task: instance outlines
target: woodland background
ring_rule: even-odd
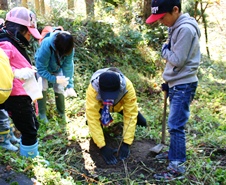
[[[51,185],[95,184],[130,185],[170,184],[203,185],[226,185],[226,179],[226,72],[226,56],[225,52],[226,40],[226,2],[217,0],[183,0],[182,8],[198,21],[202,34],[200,41],[202,57],[198,74],[199,84],[195,98],[191,106],[191,116],[186,126],[187,142],[187,171],[183,180],[168,183],[162,182],[156,182],[153,178],[153,174],[163,170],[167,166],[166,162],[160,163],[153,158],[157,155],[148,150],[161,141],[161,127],[163,107],[163,94],[160,87],[163,82],[161,75],[165,65],[164,61],[160,56],[161,45],[167,38],[167,28],[158,24],[150,25],[145,24],[145,20],[150,14],[150,1],[142,0],[110,0],[84,1],[80,0],[68,1],[59,0],[39,1],[9,1],[1,0],[0,18],[4,18],[7,11],[13,7],[22,5],[36,12],[38,19],[38,28],[41,32],[45,25],[62,26],[75,37],[75,54],[74,59],[75,67],[74,82],[78,98],[66,98],[66,112],[68,120],[68,124],[62,124],[55,109],[53,92],[50,87],[48,94],[48,112],[49,124],[41,124],[39,131],[40,158],[34,159],[27,159],[22,157],[17,153],[6,151],[0,148],[0,164],[7,166],[19,173],[25,174],[29,178],[36,178],[36,184]],[[114,166],[109,166],[105,164],[91,138],[86,124],[85,107],[85,96],[91,75],[98,69],[112,66],[118,67],[133,83],[137,94],[139,109],[148,121],[148,128],[137,127],[134,141],[129,159]],[[105,130],[107,141],[113,144],[117,147],[121,140],[121,125],[122,119],[118,114],[113,114],[114,122],[112,126]],[[28,53],[34,64],[34,54],[39,46],[37,40],[33,40],[28,49]],[[10,175],[3,180],[11,185],[15,179]],[[40,161],[42,157],[50,162],[50,166],[45,166]],[[169,138],[167,133],[166,145],[169,145]]]

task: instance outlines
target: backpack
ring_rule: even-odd
[[[14,77],[9,61],[9,60],[7,56],[4,51],[0,48],[0,72],[1,76],[0,85],[0,104],[3,104],[8,98],[12,90],[13,85],[13,81]]]
[[[39,44],[41,44],[42,40],[50,35],[50,33],[56,31],[57,30],[64,31],[63,27],[61,26],[55,27],[49,26],[45,26],[41,33],[42,38],[40,39],[39,40]]]

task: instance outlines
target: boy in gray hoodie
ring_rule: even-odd
[[[168,117],[168,124],[170,136],[169,152],[157,155],[156,158],[161,159],[165,158],[170,160],[167,168],[168,172],[163,172],[159,174],[155,174],[154,177],[158,180],[170,181],[171,180],[183,178],[183,174],[185,173],[185,168],[184,163],[186,160],[186,148],[185,129],[185,125],[189,118],[190,114],[190,109],[189,111],[190,104],[194,97],[198,83],[197,73],[201,57],[199,41],[201,34],[196,20],[187,13],[183,14],[181,11],[181,4],[180,0],[152,0],[152,14],[146,21],[147,24],[151,24],[157,21],[168,27],[168,42],[163,44],[161,52],[162,57],[167,62],[162,77],[166,83],[162,85],[163,90],[168,90],[170,106],[169,105],[170,111]]]

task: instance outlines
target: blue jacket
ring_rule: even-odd
[[[44,39],[42,41],[40,46],[35,55],[35,61],[37,69],[39,75],[47,80],[52,83],[56,83],[56,77],[54,74],[58,73],[62,70],[63,75],[70,78],[67,88],[73,88],[74,86],[73,80],[74,70],[74,61],[73,63],[74,49],[73,51],[70,55],[60,58],[60,65],[58,65],[57,60],[55,54],[56,49],[54,43],[54,41],[56,37],[56,34],[60,31],[55,31],[57,32],[51,32],[49,36]]]

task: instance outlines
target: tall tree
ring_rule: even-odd
[[[22,0],[22,4],[21,2],[22,6],[23,6],[27,8],[28,8],[28,4],[27,0]]]
[[[15,6],[20,6],[21,4],[21,0],[11,0],[11,3],[15,4]]]
[[[40,0],[41,10],[41,14],[44,15],[45,15],[45,5],[44,0]]]
[[[7,0],[1,0],[0,5],[0,9],[3,10],[8,10],[8,4]]]
[[[68,0],[68,8],[69,10],[73,10],[74,8],[74,0]]]
[[[151,0],[144,0],[143,3],[143,16],[144,22],[151,14]]]
[[[94,18],[94,0],[85,0],[86,8],[86,14],[87,18],[92,18],[90,19]]]
[[[35,0],[35,9],[37,14],[40,14],[40,4],[39,0]]]

